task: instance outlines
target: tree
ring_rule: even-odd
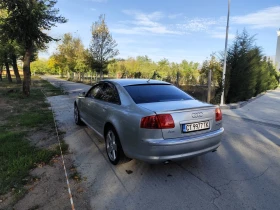
[[[222,74],[223,70],[222,69],[221,62],[216,58],[214,54],[211,54],[211,59],[209,60],[204,61],[202,67],[200,71],[200,79],[202,84],[207,84],[208,79],[208,75],[210,68],[212,71],[212,82],[215,86],[219,85],[219,83],[222,79]]]
[[[12,83],[12,80],[9,68],[9,60],[8,56],[9,48],[8,44],[4,43],[1,39],[0,45],[1,43],[0,54],[0,62],[1,62],[0,64],[2,67],[3,63],[6,69],[6,74],[8,78],[9,83]]]
[[[237,34],[233,44],[229,49],[228,54],[227,64],[229,72],[229,83],[230,81],[228,93],[226,96],[226,102],[234,102],[243,101],[248,99],[254,96],[256,92],[256,81],[260,63],[261,56],[261,52],[260,48],[254,45],[254,36],[249,36],[245,29],[241,34]]]
[[[48,73],[53,74],[59,74],[59,65],[57,61],[54,56],[53,54],[48,60],[47,62],[47,66],[49,70]]]
[[[40,49],[44,49],[49,42],[58,40],[48,35],[46,31],[50,30],[53,27],[58,23],[65,23],[66,19],[58,15],[59,10],[54,8],[54,7],[57,2],[56,0],[19,0],[15,1],[7,0],[1,0],[0,5],[0,9],[3,9],[7,11],[7,17],[3,18],[0,22],[0,35],[3,37],[8,37],[19,44],[24,47],[23,68],[24,75],[23,84],[23,92],[26,96],[30,96],[31,73],[30,68],[30,64],[31,58],[35,48]]]
[[[184,80],[181,82],[185,83],[186,82],[188,84],[197,84],[198,79],[199,77],[199,73],[198,69],[199,63],[193,62],[189,62],[185,60],[183,60],[179,65],[179,71],[182,76],[182,79],[180,80]]]
[[[229,48],[227,64],[228,74],[226,78],[228,77],[228,89],[228,93],[225,94],[227,102],[234,102],[243,101],[248,99],[266,90],[276,88],[278,85],[277,78],[277,74],[271,62],[264,57],[263,57],[261,48],[255,45],[254,40],[255,42],[254,36],[249,36],[245,29],[241,34],[237,34],[232,46]]]
[[[39,59],[33,62],[31,62],[31,71],[34,75],[36,74],[40,74],[42,75],[48,73],[50,70],[48,66],[48,61],[45,59]]]
[[[21,83],[21,79],[18,68],[17,61],[20,56],[21,56],[22,48],[19,44],[14,41],[9,41],[8,44],[8,54],[10,61],[11,65],[12,64],[17,83],[19,84]]]
[[[158,71],[161,76],[163,77],[167,77],[168,73],[170,69],[170,68],[169,64],[170,66],[168,59],[164,58],[165,59],[162,59],[157,63],[158,67]]]
[[[81,40],[82,39],[73,37],[70,33],[65,33],[60,43],[57,48],[58,49],[52,57],[53,62],[61,69],[62,77],[65,72],[66,71],[68,75],[75,72],[80,74],[79,75],[79,79],[82,72],[83,73],[89,70],[90,69],[89,62],[88,51],[85,50]]]
[[[105,21],[105,15],[100,15],[99,20],[92,24],[92,38],[90,46],[90,51],[94,60],[96,61],[97,67],[97,72],[100,73],[100,79],[107,68],[109,61],[109,60],[113,58],[119,54],[119,51],[116,49],[117,45],[116,41],[113,39],[111,34],[110,33]]]

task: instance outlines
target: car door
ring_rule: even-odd
[[[98,85],[94,85],[88,92],[85,97],[84,102],[82,106],[82,111],[83,113],[81,114],[82,118],[86,121],[87,124],[96,130],[96,118],[95,120],[96,103],[100,102],[99,101],[98,98],[100,97],[102,86],[104,84],[96,84]]]
[[[120,101],[118,93],[116,87],[112,84],[108,82],[104,82],[102,87],[101,88],[99,96],[98,101],[96,104],[94,113],[93,114],[94,118],[96,121],[95,123],[96,127],[95,127],[98,132],[102,134],[104,126],[108,119],[108,116],[114,112],[115,108],[115,106],[119,106],[120,105]]]

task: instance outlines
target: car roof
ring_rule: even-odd
[[[102,82],[111,82],[116,83],[122,86],[138,85],[151,84],[171,84],[164,81],[155,80],[149,79],[151,80],[147,79],[106,79],[101,81]]]

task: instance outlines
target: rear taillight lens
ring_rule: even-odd
[[[220,108],[216,108],[215,113],[216,117],[216,121],[221,121],[222,119],[222,113]]]
[[[141,119],[141,122],[140,126],[141,128],[154,129],[159,129],[159,123],[156,115],[152,115],[154,116],[148,116]]]
[[[175,126],[174,121],[171,115],[169,114],[162,114],[158,115],[154,115],[145,117],[141,119],[141,123],[140,126],[141,128],[152,129],[163,129],[174,128]]]
[[[162,129],[174,128],[175,126],[174,121],[171,115],[169,114],[159,114],[161,115],[157,115],[161,130]]]

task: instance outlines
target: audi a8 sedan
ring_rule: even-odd
[[[180,160],[214,151],[219,147],[221,141],[221,137],[224,130],[222,126],[222,114],[219,107],[206,103],[197,100],[178,88],[169,83],[161,81],[144,79],[115,79],[111,80],[103,80],[91,87],[87,93],[83,93],[78,96],[74,103],[74,115],[75,123],[79,125],[85,124],[93,130],[101,137],[105,140],[106,151],[109,161],[116,166],[120,160],[124,160],[126,157],[145,161],[151,163],[156,163]]]

